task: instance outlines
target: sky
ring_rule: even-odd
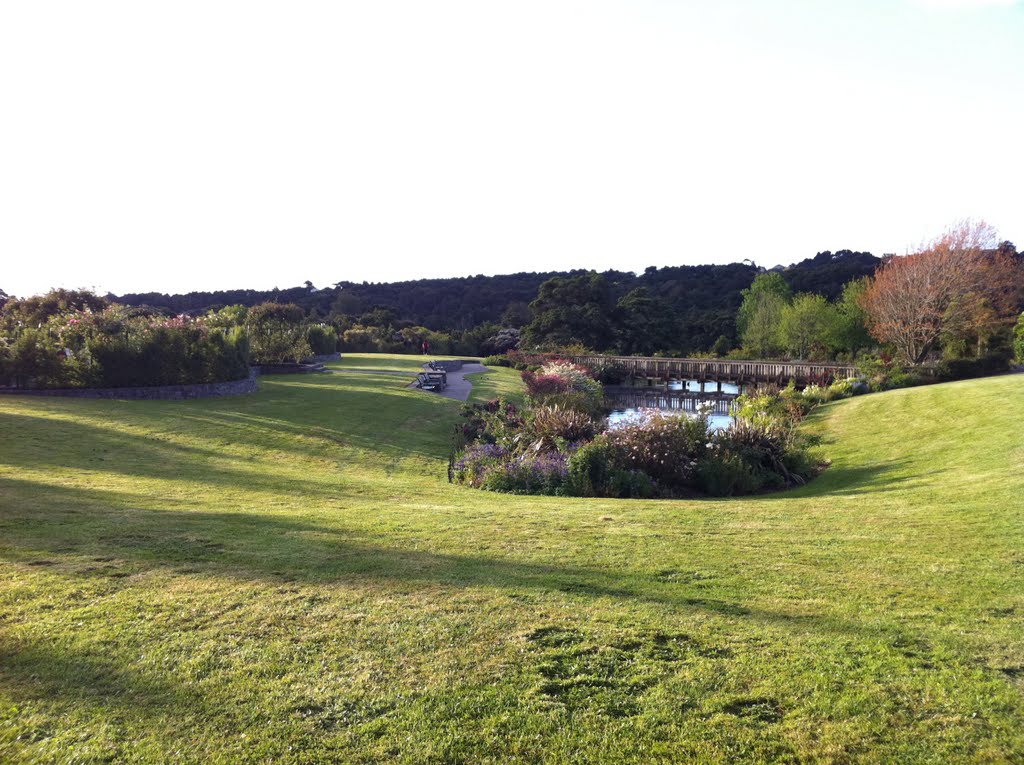
[[[518,0],[514,2],[393,0],[265,1],[34,0],[0,3],[0,289],[22,297],[62,286],[117,294],[315,285],[583,268],[641,271],[647,267],[752,260],[765,267],[796,262],[825,249],[905,253],[960,218],[982,218],[1024,249],[1024,3],[1013,0]]]

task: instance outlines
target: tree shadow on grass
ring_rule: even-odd
[[[390,379],[364,385],[331,381],[331,375],[306,381],[268,379],[262,382],[260,392],[251,396],[178,402],[129,402],[79,400],[43,401],[47,415],[0,412],[0,432],[27,435],[30,441],[14,439],[14,443],[0,444],[0,464],[53,464],[56,459],[68,459],[67,450],[49,449],[51,445],[74,444],[87,454],[122,440],[139,449],[164,449],[160,456],[223,457],[218,447],[225,443],[260,450],[277,449],[315,457],[336,456],[339,448],[348,447],[375,452],[390,460],[415,457],[445,460],[450,446],[450,431],[458,416],[458,404],[444,399],[414,395]],[[53,418],[52,408],[65,409]],[[110,427],[106,423],[117,423],[124,427]],[[179,442],[188,439],[193,442],[190,446]]]
[[[26,566],[38,566],[60,576],[117,578],[110,586],[131,587],[131,575],[157,570],[184,575],[205,575],[278,585],[284,582],[362,586],[386,586],[404,590],[424,587],[493,588],[510,592],[532,592],[536,598],[563,595],[586,601],[605,597],[626,603],[648,603],[683,612],[694,611],[729,618],[742,618],[795,630],[819,629],[831,633],[859,632],[861,628],[825,617],[784,614],[714,597],[705,589],[659,580],[656,573],[640,570],[633,572],[429,551],[381,545],[378,536],[337,525],[326,525],[305,519],[262,513],[214,512],[167,509],[111,508],[104,504],[104,493],[65,487],[47,487],[54,492],[52,513],[31,512],[5,525],[6,558]],[[0,480],[0,493],[11,484],[22,482]]]
[[[803,486],[755,496],[758,501],[787,501],[797,499],[827,498],[834,496],[848,497],[893,492],[905,492],[931,484],[946,471],[942,469],[924,471],[916,470],[914,461],[910,459],[894,459],[883,462],[867,464],[829,466]]]
[[[353,438],[345,432],[312,424],[298,425],[276,418],[234,411],[195,413],[181,411],[171,421],[154,421],[151,428],[139,425],[138,418],[132,418],[132,429],[107,428],[93,421],[38,417],[0,412],[0,432],[27,435],[0,443],[0,465],[36,470],[83,471],[169,481],[216,489],[242,490],[308,499],[333,499],[347,492],[346,465],[355,458],[368,468],[390,471],[405,457],[436,459],[438,481],[443,479],[444,462],[433,452],[384,445],[374,449],[369,438]],[[311,479],[306,481],[280,469],[279,454],[295,455],[295,466],[308,459]],[[352,449],[371,450],[377,457],[355,456]],[[323,480],[328,472],[336,473],[338,480]]]
[[[11,637],[0,633],[0,685],[13,696],[26,700],[79,704],[83,702],[106,708],[113,707],[119,712],[137,716],[152,716],[188,706],[195,706],[199,700],[198,694],[187,694],[182,687],[159,680],[126,666],[121,660],[56,643],[45,644]],[[52,735],[53,731],[34,731],[39,739]]]

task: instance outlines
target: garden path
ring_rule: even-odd
[[[453,371],[447,373],[447,387],[439,394],[446,397],[462,401],[467,401],[472,389],[472,382],[466,379],[465,375],[486,371],[487,367],[479,363],[464,363],[461,370]]]

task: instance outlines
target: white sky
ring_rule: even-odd
[[[640,270],[646,267],[753,259],[765,266],[797,261],[827,248],[901,252],[961,217],[982,217],[1024,248],[1024,4],[1008,0],[588,0],[296,2],[0,0],[0,289],[26,296],[58,285],[121,292],[290,287],[309,279],[317,284],[580,268]]]

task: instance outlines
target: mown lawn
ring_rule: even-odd
[[[461,404],[406,388],[407,379],[386,372],[417,370],[421,358],[346,359],[340,367],[381,370],[265,379],[254,396],[191,402],[123,402],[0,397],[0,762],[306,763],[339,762],[825,762],[1020,763],[1024,751],[1024,375],[872,395],[823,407],[809,421],[833,467],[802,490],[741,500],[640,502],[502,496],[447,485],[447,440]],[[485,391],[515,391],[515,374],[503,369],[485,376]]]

